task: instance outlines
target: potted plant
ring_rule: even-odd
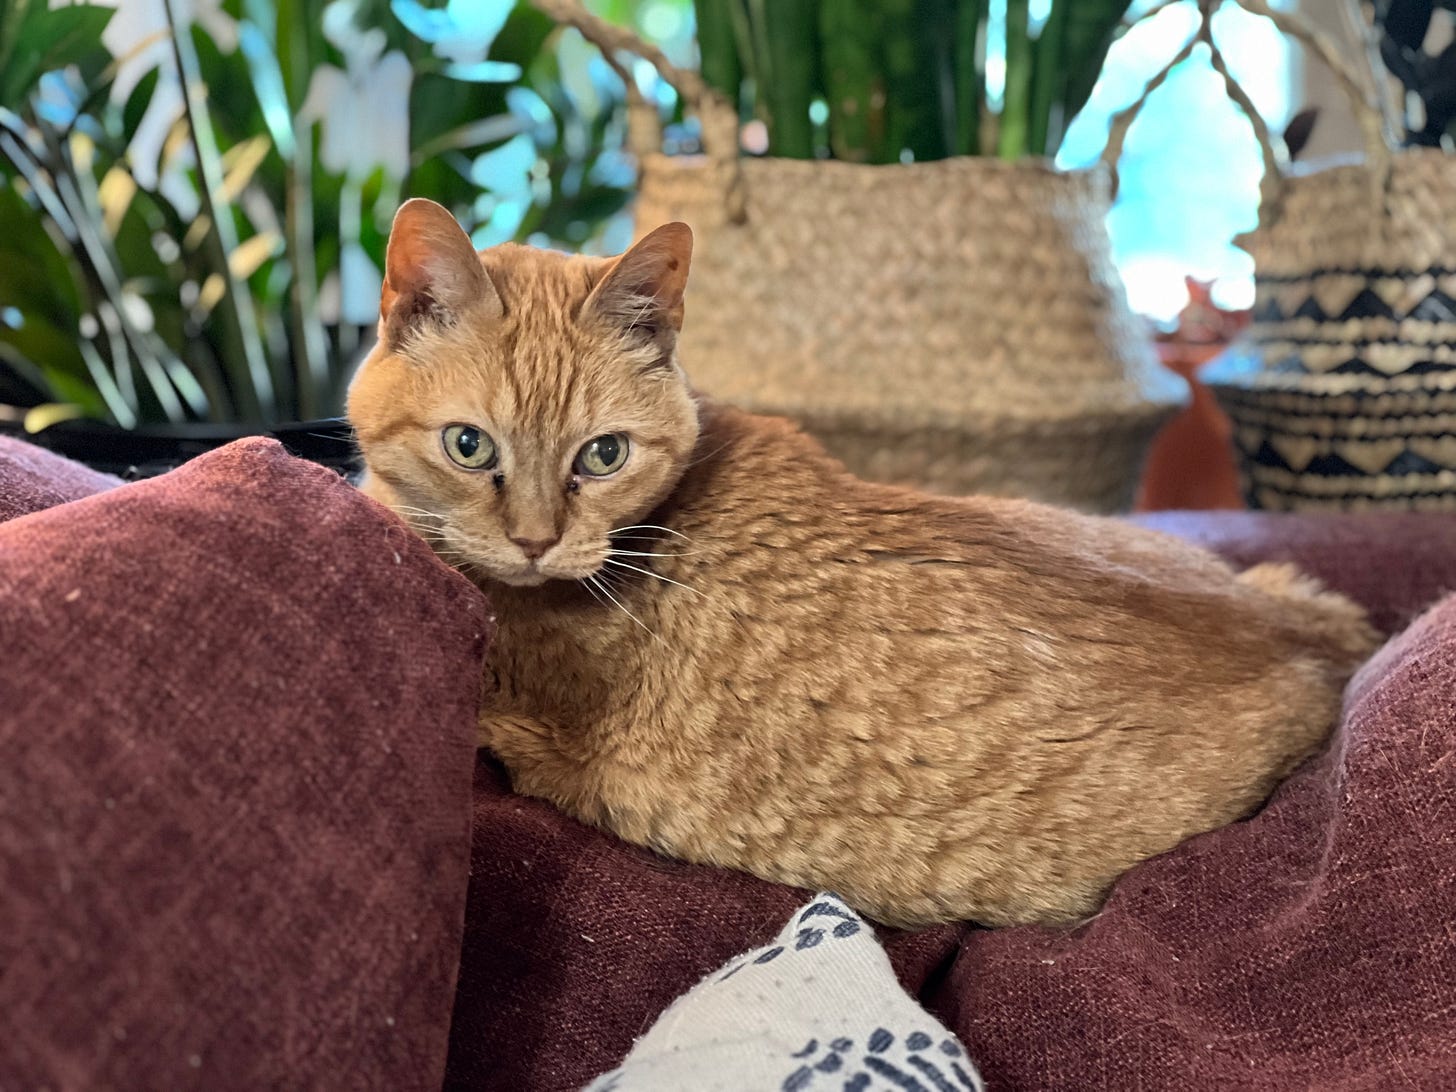
[[[486,243],[534,234],[579,247],[626,202],[630,180],[616,165],[619,93],[603,65],[562,80],[564,55],[552,22],[528,6],[500,0],[430,9],[413,0],[257,0],[224,6],[210,0],[115,0],[107,6],[51,6],[47,0],[8,0],[0,11],[0,322],[0,420],[9,430],[108,470],[149,475],[243,434],[276,434],[298,453],[341,467],[354,458],[348,428],[336,418],[347,374],[374,324],[387,223],[403,195],[427,195],[454,209]]]
[[[1127,308],[1102,221],[1110,199],[1107,172],[1060,172],[1051,161],[1067,122],[1086,100],[1128,5],[1122,0],[1054,0],[1037,19],[1025,0],[1007,2],[1004,20],[992,18],[991,4],[948,0],[697,0],[701,73],[672,65],[649,44],[592,15],[576,0],[534,0],[539,8],[580,31],[612,57],[644,57],[677,91],[683,111],[701,126],[702,156],[663,155],[652,107],[638,110],[632,141],[640,160],[639,231],[671,219],[688,221],[697,237],[682,345],[684,362],[704,389],[754,409],[797,417],[858,474],[946,491],[1015,493],[1106,511],[1129,506],[1146,443],[1186,395],[1184,385],[1158,367],[1145,331]],[[987,54],[992,37],[1004,43],[1004,80]]]

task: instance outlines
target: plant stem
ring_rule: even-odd
[[[311,149],[303,149],[286,167],[285,248],[291,271],[290,299],[291,349],[296,375],[297,412],[303,421],[318,417],[320,399],[329,384],[328,349],[325,333],[320,324],[317,299],[317,274],[315,261]]]
[[[873,98],[876,69],[875,47],[877,22],[872,9],[872,0],[821,0],[819,11],[819,28],[823,57],[823,74],[829,111],[830,147],[835,158],[853,162],[865,162],[871,159],[871,149],[878,138],[872,127]]]
[[[984,102],[984,73],[978,48],[987,11],[988,0],[957,0],[955,27],[955,70],[957,85],[955,152],[964,155],[976,155],[979,151],[980,120]]]
[[[759,60],[754,47],[752,27],[745,0],[723,0],[728,10],[728,19],[730,23],[743,77],[752,84],[755,116],[763,93],[765,75],[759,70]]]
[[[771,103],[770,152],[778,156],[806,159],[814,156],[814,132],[809,116],[809,105],[818,91],[816,5],[815,0],[774,0],[771,10],[764,10],[765,27],[763,37],[770,52],[771,85],[764,89]]]
[[[1053,155],[1062,135],[1061,131],[1067,119],[1061,116],[1053,125],[1053,112],[1062,107],[1064,97],[1066,28],[1070,0],[1053,0],[1048,18],[1035,45],[1028,142],[1030,154],[1038,156]]]
[[[314,229],[313,182],[313,145],[311,131],[306,129],[302,139],[291,129],[296,111],[286,102],[290,128],[281,151],[285,159],[285,250],[291,272],[290,298],[291,350],[294,359],[297,412],[302,421],[319,416],[319,404],[331,385],[327,339],[318,311]],[[309,77],[309,54],[303,47],[290,50],[292,86],[306,87]],[[307,42],[306,5],[296,2],[287,6],[293,22],[286,32],[301,42]]]
[[[936,18],[932,12],[940,6],[932,0],[880,0],[882,53],[887,84],[887,139],[885,158],[895,161],[907,150],[916,161],[942,159],[948,154],[940,73],[936,55],[944,46],[944,18]]]
[[[740,105],[742,72],[730,8],[735,0],[694,0],[700,56],[700,68],[705,81],[720,91],[736,108]]]
[[[343,282],[342,276],[343,254],[348,247],[360,245],[361,239],[363,208],[363,181],[351,176],[345,178],[339,198],[340,283],[341,311],[338,332],[340,358],[350,358],[357,347],[358,333],[353,325],[343,320],[343,313],[347,311],[342,295],[347,286]]]
[[[253,301],[248,285],[233,274],[229,259],[239,244],[231,208],[222,202],[222,172],[217,146],[207,109],[199,63],[188,29],[176,19],[175,0],[162,0],[170,34],[173,59],[181,84],[187,127],[196,160],[203,210],[210,220],[207,241],[216,275],[221,277],[225,286],[225,333],[234,351],[224,354],[225,366],[231,375],[234,398],[243,419],[260,422],[273,415],[275,409],[273,383],[259,333]]]
[[[1007,0],[1005,57],[1006,65],[1006,83],[998,135],[997,153],[1004,160],[1015,160],[1027,154],[1029,131],[1028,127],[1032,54],[1029,27],[1029,0]]]
[[[767,124],[770,134],[775,130],[776,122],[774,115],[773,89],[778,75],[774,68],[774,58],[768,39],[766,0],[743,0],[749,31],[752,51],[756,59],[755,67],[757,79],[755,95],[759,108],[759,116]]]

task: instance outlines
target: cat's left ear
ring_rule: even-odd
[[[586,303],[586,312],[620,327],[628,334],[640,335],[644,340],[662,343],[668,349],[682,327],[684,311],[683,299],[692,255],[693,235],[687,223],[673,222],[656,228],[622,255],[594,288]]]

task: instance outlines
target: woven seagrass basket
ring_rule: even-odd
[[[1433,148],[1392,151],[1390,111],[1382,106],[1383,71],[1356,72],[1330,43],[1285,13],[1275,20],[1306,44],[1334,71],[1359,122],[1366,148],[1364,160],[1300,174],[1282,172],[1265,128],[1250,105],[1246,111],[1265,152],[1267,190],[1258,228],[1239,242],[1255,259],[1256,298],[1248,348],[1229,354],[1204,376],[1232,421],[1247,501],[1254,507],[1283,510],[1384,508],[1456,511],[1456,157]],[[1240,0],[1248,8],[1273,16],[1264,5]]]
[[[702,124],[705,156],[663,156],[655,109],[633,106],[632,140],[642,171],[635,216],[638,236],[666,221],[685,220],[695,231],[695,251],[681,351],[685,368],[702,390],[751,410],[794,417],[860,476],[946,492],[1021,495],[1102,512],[1128,508],[1151,436],[1187,397],[1184,384],[1159,367],[1146,332],[1130,310],[1113,264],[1103,220],[1110,200],[1109,171],[1059,172],[1044,160],[1014,164],[972,156],[910,165],[870,166],[840,162],[738,157],[737,112],[689,71],[676,69],[653,47],[587,13],[576,0],[535,0],[543,12],[580,30],[610,60],[621,50],[650,60]]]

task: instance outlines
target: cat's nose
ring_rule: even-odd
[[[518,546],[529,560],[536,560],[543,556],[547,551],[559,541],[559,536],[547,539],[537,539],[511,536],[511,541]]]

